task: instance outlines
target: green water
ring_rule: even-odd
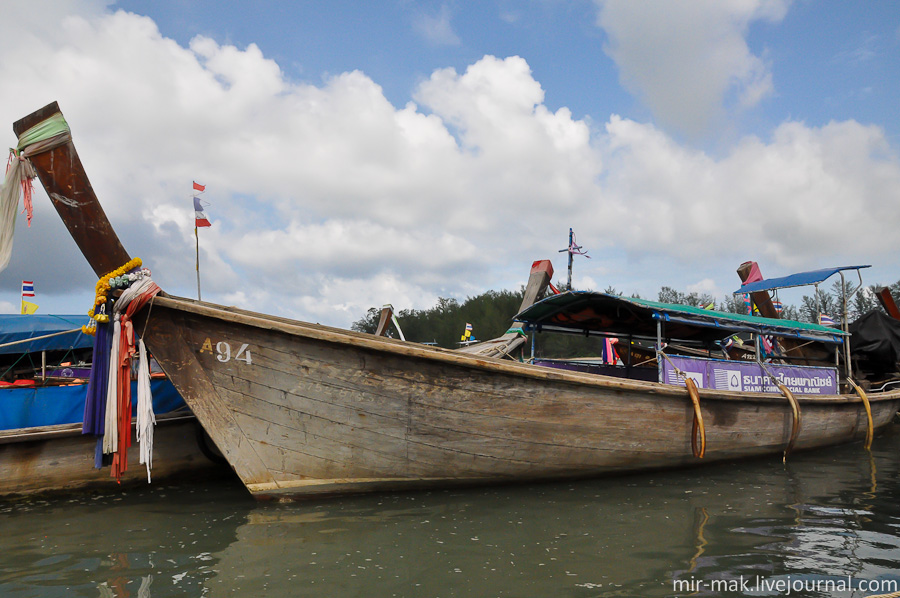
[[[859,444],[793,455],[785,467],[778,458],[680,471],[570,483],[378,495],[306,503],[256,504],[235,480],[173,486],[154,485],[113,495],[55,499],[0,505],[0,597],[123,597],[156,598],[210,596],[421,597],[508,596],[512,597],[795,596],[861,597],[900,589],[900,428],[876,440],[871,456]]]

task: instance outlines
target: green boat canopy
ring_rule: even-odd
[[[550,296],[519,313],[514,319],[525,324],[527,330],[569,332],[573,333],[656,338],[658,322],[663,322],[663,334],[665,338],[686,341],[709,342],[722,339],[732,334],[744,332],[838,344],[846,334],[841,330],[816,324],[710,310],[686,305],[664,303],[603,293],[574,291]]]

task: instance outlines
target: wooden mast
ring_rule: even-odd
[[[112,227],[92,188],[73,143],[69,141],[65,144],[30,157],[30,161],[53,204],[77,245],[98,277],[119,268],[131,259]],[[14,123],[13,128],[17,136],[60,111],[57,103],[53,102]]]

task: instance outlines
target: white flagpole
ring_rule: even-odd
[[[195,230],[196,269],[198,294],[198,301],[202,301],[200,276],[199,247],[199,243],[198,224],[197,220],[198,214],[204,217],[206,216],[202,214],[200,202],[197,196],[198,190],[201,194],[205,189],[205,185],[200,185],[193,181],[192,199],[194,204]],[[207,219],[205,226],[209,226]]]
[[[198,296],[198,300],[202,300],[201,293],[200,279],[199,260],[199,241],[198,228],[196,224],[196,216],[195,219],[195,232],[196,254],[196,270],[197,278]]]

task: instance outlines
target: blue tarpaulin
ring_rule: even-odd
[[[83,422],[87,383],[61,386],[31,387],[18,388],[8,387],[0,389],[0,430],[7,430]],[[168,379],[151,381],[154,412],[158,414],[171,412],[185,405],[180,395]],[[136,382],[132,382],[132,394],[136,397]],[[133,401],[133,409],[136,410],[137,401]]]
[[[778,278],[772,278],[746,284],[734,292],[734,294],[742,294],[786,288],[813,285],[817,285],[838,272],[848,270],[858,270],[871,267],[870,265],[861,265],[857,266],[849,266],[823,269],[798,273]]]
[[[81,326],[88,322],[87,315],[19,315],[0,315],[0,354],[18,354],[54,350],[63,350],[93,347],[94,337],[81,333]],[[77,329],[78,331],[32,342],[23,342],[8,346],[2,346],[9,343]]]

